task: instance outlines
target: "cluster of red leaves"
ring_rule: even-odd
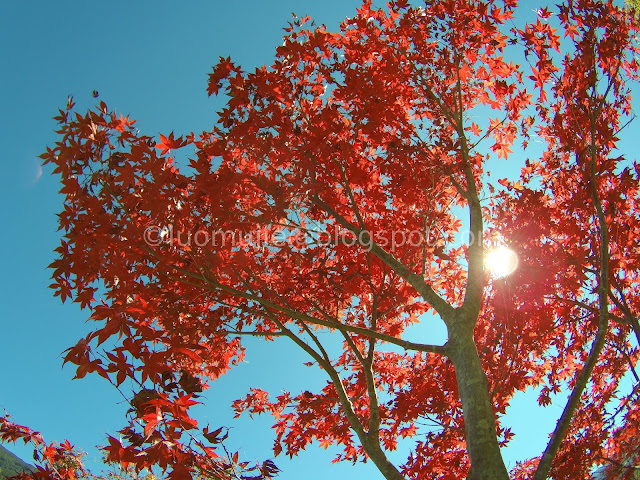
[[[367,2],[333,34],[305,19],[294,19],[272,65],[247,73],[228,59],[221,59],[209,78],[208,94],[226,93],[228,101],[215,128],[198,136],[160,136],[160,143],[138,133],[129,118],[115,115],[104,103],[82,116],[69,108],[58,115],[60,140],[42,156],[61,179],[65,203],[59,219],[63,237],[52,266],[55,294],[91,309],[96,330],[67,351],[65,361],[76,365],[78,379],[93,371],[119,386],[129,379],[140,388],[132,394],[128,425],[106,446],[108,460],[140,470],[158,466],[177,479],[202,471],[217,478],[235,478],[250,467],[233,454],[222,456],[223,430],[202,430],[188,412],[199,392],[243,358],[240,335],[293,340],[331,379],[320,392],[285,393],[273,399],[257,388],[235,403],[236,412],[271,413],[275,418],[276,453],[297,454],[315,439],[324,447],[340,445],[338,460],[360,461],[375,452],[377,462],[403,438],[418,438],[401,472],[407,478],[463,478],[470,467],[458,379],[445,347],[406,342],[402,333],[419,321],[428,326],[430,313],[478,311],[475,339],[495,413],[501,418],[515,393],[533,385],[541,388],[540,405],[548,405],[552,394],[575,385],[598,327],[602,296],[609,297],[611,324],[583,401],[578,408],[552,470],[554,478],[579,478],[596,462],[629,454],[638,425],[638,396],[626,398],[618,411],[609,414],[621,380],[639,355],[628,339],[638,321],[640,169],[615,153],[618,132],[631,107],[625,80],[636,76],[634,24],[612,3],[584,0],[561,5],[553,28],[548,10],[541,10],[535,23],[508,32],[516,2],[446,0],[417,8],[397,0],[381,11]],[[460,246],[460,205],[480,213],[471,220],[472,233],[482,238],[486,221],[519,253],[521,269],[507,280],[494,280],[488,290],[477,247]],[[507,159],[519,135],[526,141],[534,132],[548,144],[542,158],[527,164],[519,183],[500,182],[507,187],[481,211],[478,195],[485,190],[485,164],[491,152]],[[605,210],[610,291],[601,292],[603,222],[598,223],[596,203]],[[531,59],[530,71],[505,59],[505,51],[520,45]],[[190,145],[195,156],[180,170],[168,153]],[[329,331],[343,343],[339,355],[331,357],[322,342]],[[276,474],[275,466],[268,461],[253,469],[259,479]],[[513,435],[507,426],[497,425],[498,442],[504,446]],[[559,61],[561,30],[570,43],[570,52]],[[525,478],[535,461],[515,469],[515,478]],[[623,411],[627,421],[622,429],[616,419]]]
[[[638,280],[640,253],[637,234],[640,230],[640,166],[617,154],[618,135],[631,108],[631,93],[623,79],[628,75],[637,79],[637,54],[625,58],[624,49],[635,52],[624,11],[613,10],[610,3],[582,2],[560,6],[558,18],[566,36],[572,39],[576,49],[566,54],[558,67],[548,50],[559,50],[559,40],[542,15],[536,25],[519,32],[537,61],[533,71],[542,102],[549,93],[550,102],[537,104],[539,123],[537,133],[548,145],[540,160],[525,165],[520,185],[505,193],[496,212],[496,227],[520,255],[521,267],[515,275],[493,292],[495,301],[493,316],[507,323],[510,348],[530,352],[538,368],[532,369],[515,351],[505,352],[512,359],[508,375],[524,375],[523,385],[541,386],[539,403],[547,406],[561,389],[573,388],[602,327],[602,311],[608,319],[605,342],[583,396],[554,461],[553,478],[582,478],[594,464],[606,464],[612,478],[632,471],[620,466],[637,457],[637,447],[622,440],[636,435],[639,427],[636,417],[639,405],[635,387],[628,396],[623,381],[633,372],[638,358],[640,295]],[[519,470],[521,476],[536,469],[533,462]]]
[[[177,480],[195,477],[201,479],[269,479],[276,475],[279,470],[272,461],[268,460],[259,465],[250,466],[248,462],[240,462],[238,452],[231,454],[225,449],[226,460],[216,453],[216,447],[222,444],[227,435],[222,428],[211,431],[206,426],[202,432],[208,446],[194,440],[200,452],[190,444],[177,448],[162,440],[162,436],[157,435],[161,418],[159,406],[167,403],[160,400],[155,392],[142,390],[131,400],[132,408],[141,413],[140,419],[146,421],[144,429],[144,438],[132,428],[122,430],[120,434],[130,441],[130,446],[124,446],[121,441],[110,436],[108,437],[109,445],[104,447],[107,466],[117,466],[115,470],[97,475],[84,468],[82,461],[83,454],[67,441],[47,444],[40,433],[15,423],[7,415],[0,417],[0,441],[13,443],[21,441],[32,446],[34,450],[35,471],[24,472],[12,478],[19,480],[74,480],[83,479],[102,480],[114,478],[123,479],[139,479],[141,471],[153,472],[152,466],[160,467],[163,473],[171,466],[167,478]],[[171,406],[175,418],[176,408],[186,409],[195,402],[183,399],[182,402],[173,402]],[[133,446],[141,446],[147,442],[151,447],[135,450]]]
[[[0,417],[0,442],[7,442],[14,443],[22,440],[25,444],[31,444],[34,448],[35,472],[24,472],[14,478],[22,480],[76,480],[85,476],[86,472],[80,460],[82,455],[67,441],[60,443],[46,443],[41,434],[27,427],[16,424],[6,414]]]

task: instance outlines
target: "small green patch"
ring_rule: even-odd
[[[13,476],[25,471],[29,471],[34,470],[32,466],[26,463],[1,445],[0,446],[0,480],[4,480],[5,478]]]

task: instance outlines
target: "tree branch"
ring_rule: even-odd
[[[591,124],[590,167],[592,198],[597,220],[599,251],[598,305],[599,321],[596,337],[591,347],[588,358],[583,368],[580,372],[560,418],[536,469],[533,480],[545,480],[549,473],[554,458],[568,430],[574,414],[579,405],[581,396],[585,389],[605,344],[609,321],[608,301],[609,291],[609,236],[605,213],[598,192],[596,167],[597,151],[595,140],[595,113],[591,110],[589,119]]]
[[[197,274],[173,265],[171,268],[187,277],[199,280],[205,283],[199,283],[180,277],[168,275],[168,277],[174,280],[200,288],[215,291],[219,290],[233,296],[252,300],[261,305],[284,314],[292,319],[301,320],[315,325],[322,326],[338,330],[342,330],[358,334],[396,345],[406,350],[419,351],[444,355],[448,354],[446,346],[417,343],[404,340],[385,334],[373,331],[366,328],[346,325],[335,321],[330,321],[321,319],[278,304],[251,293],[236,289],[209,278],[201,274]]]
[[[360,243],[362,247],[367,248],[379,259],[413,287],[436,311],[443,319],[447,319],[451,318],[455,310],[450,304],[436,293],[430,285],[426,283],[423,277],[414,273],[405,265],[399,261],[391,254],[385,250],[373,240],[368,232],[354,225],[343,216],[316,195],[313,195],[312,201],[330,215],[343,227],[355,235],[356,239]]]

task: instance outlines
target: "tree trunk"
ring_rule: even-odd
[[[386,480],[405,480],[405,478],[391,462],[390,462],[381,448],[378,439],[369,439],[369,441],[363,442],[363,448],[371,460],[382,474]]]
[[[473,325],[458,325],[449,327],[449,356],[454,365],[460,397],[464,414],[466,443],[471,465],[468,480],[509,480],[509,476],[503,461],[497,439],[496,421],[489,396],[487,379],[481,364],[473,337]]]

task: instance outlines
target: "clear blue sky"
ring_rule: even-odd
[[[80,109],[94,103],[91,92],[98,89],[101,99],[124,114],[131,114],[144,134],[199,132],[213,124],[219,104],[205,95],[206,77],[219,56],[230,56],[246,69],[270,62],[292,12],[307,14],[334,30],[343,18],[352,15],[359,2],[353,0],[193,1],[181,4],[166,1],[112,2],[51,1],[1,2],[0,8],[0,194],[5,211],[0,246],[3,270],[0,279],[0,405],[19,422],[41,431],[49,441],[68,439],[89,453],[90,460],[99,456],[93,447],[104,442],[106,432],[114,433],[123,426],[123,414],[127,407],[119,393],[98,377],[72,382],[73,368],[61,368],[63,351],[87,332],[86,315],[73,304],[62,305],[52,294],[47,266],[53,259],[52,251],[58,244],[57,217],[61,202],[56,181],[48,169],[40,170],[38,154],[55,141],[53,115],[66,104],[67,95],[73,94]],[[277,393],[284,387],[297,391],[325,382],[297,364],[295,351],[272,343],[248,350],[248,362],[216,384],[205,396],[206,405],[199,409],[199,417],[216,425],[231,425],[230,445],[240,448],[247,459],[269,458],[272,439],[268,418],[231,422],[230,400],[240,397],[252,385]],[[536,402],[529,396],[515,404],[512,415],[518,436],[504,456],[512,467],[516,458],[539,454],[562,404],[531,414]],[[341,478],[364,479],[381,478],[373,466],[330,465],[332,454],[313,446],[293,462],[282,456],[275,460],[282,469],[281,480]],[[8,445],[11,450],[29,460],[30,450]]]

